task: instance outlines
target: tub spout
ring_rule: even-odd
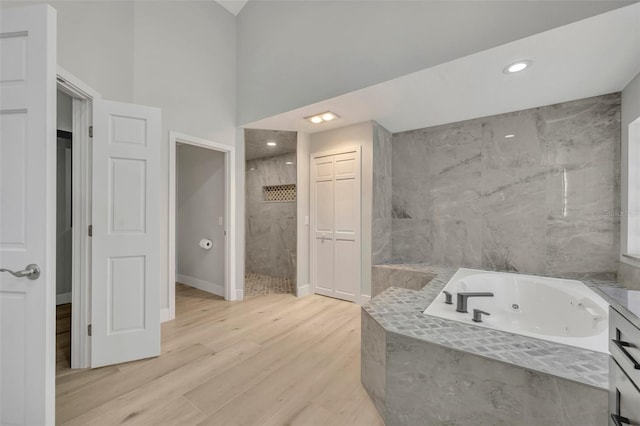
[[[464,292],[460,293],[457,293],[457,305],[456,312],[467,313],[467,306],[468,298],[473,297],[492,297],[495,295],[490,292]]]

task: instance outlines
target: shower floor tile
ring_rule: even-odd
[[[285,278],[272,277],[270,276],[248,272],[245,276],[245,286],[244,297],[247,298],[263,295],[274,294],[294,294],[294,288],[292,280]]]

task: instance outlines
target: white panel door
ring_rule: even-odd
[[[312,162],[312,195],[311,200],[312,228],[311,277],[315,293],[351,301],[357,301],[361,284],[361,252],[360,221],[361,213],[360,160],[359,149],[340,154],[326,155],[314,158]]]
[[[94,100],[93,127],[92,286],[92,309],[91,366],[97,367],[160,355],[160,248],[159,193],[166,188],[160,184],[160,109],[102,100]]]
[[[0,425],[30,425],[55,424],[55,288],[56,148],[56,25],[55,10],[45,5],[1,10],[0,39],[0,268],[23,272],[17,277],[6,271],[0,272]],[[35,267],[26,268],[31,264],[39,265],[40,274],[38,278]]]

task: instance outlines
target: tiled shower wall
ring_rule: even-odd
[[[611,272],[617,269],[619,231],[620,93],[608,95],[395,134],[392,143],[392,256],[399,259],[443,265],[474,267],[536,273]]]
[[[292,153],[268,158],[246,161],[246,271],[281,278],[295,280],[296,268],[296,202],[263,202],[263,186],[290,184],[296,184],[296,154]],[[294,163],[288,166],[286,162]]]
[[[373,200],[372,213],[373,217],[372,224],[372,263],[375,264],[389,260],[392,256],[391,238],[392,222],[392,134],[387,130],[376,122],[372,122],[373,134]]]

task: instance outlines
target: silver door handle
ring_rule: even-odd
[[[35,264],[30,264],[26,266],[25,270],[19,271],[15,271],[15,272],[5,268],[0,268],[0,272],[7,272],[14,276],[19,278],[26,277],[31,280],[35,280],[35,279],[39,278],[41,272],[39,266]]]

